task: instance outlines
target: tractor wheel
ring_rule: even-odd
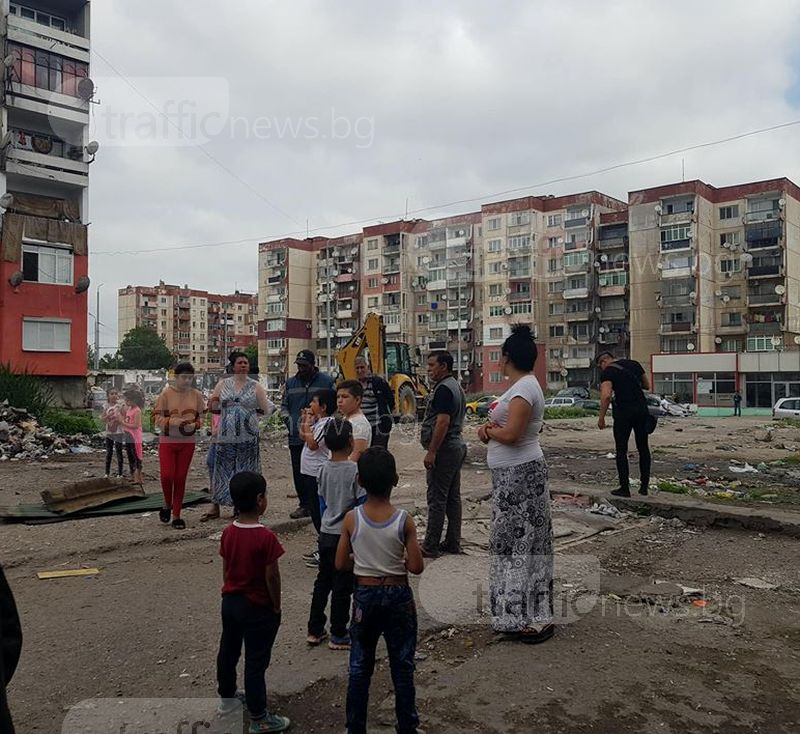
[[[398,404],[397,409],[400,422],[415,422],[417,413],[416,397],[413,389],[409,384],[405,384],[400,387],[398,398]]]

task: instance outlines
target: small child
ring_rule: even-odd
[[[303,412],[299,429],[299,437],[305,441],[301,455],[301,474],[303,478],[304,499],[315,529],[319,534],[321,525],[321,513],[318,492],[317,478],[322,467],[328,461],[330,454],[325,442],[325,431],[337,408],[337,393],[330,388],[316,393],[312,399],[308,410]]]
[[[218,711],[222,715],[234,712],[239,704],[237,697],[236,670],[244,641],[245,653],[244,679],[246,704],[251,718],[249,733],[282,732],[290,727],[289,718],[267,712],[265,673],[270,661],[272,649],[281,621],[281,579],[278,561],[285,551],[274,533],[258,521],[267,508],[266,483],[264,477],[253,472],[241,472],[231,477],[230,494],[239,516],[222,534],[220,553],[223,560],[222,615],[222,633],[217,660],[218,693],[222,699]]]
[[[102,421],[105,427],[105,446],[106,450],[105,469],[105,478],[110,476],[112,460],[115,453],[117,461],[117,477],[122,477],[124,473],[123,447],[125,436],[121,424],[118,401],[120,392],[115,388],[111,388],[108,392],[107,404],[102,414]]]
[[[126,434],[126,449],[131,472],[132,481],[141,485],[143,481],[142,476],[143,444],[142,413],[145,404],[143,395],[137,388],[131,387],[123,391],[125,403],[122,425]]]
[[[337,548],[345,515],[365,497],[365,492],[357,483],[357,465],[348,459],[353,449],[352,424],[338,416],[330,421],[325,436],[325,442],[331,452],[331,459],[322,466],[319,476],[319,502],[324,508],[318,542],[319,552],[319,569],[313,592],[309,618],[307,642],[313,646],[319,645],[327,636],[325,629],[326,620],[325,609],[330,595],[330,622],[331,634],[329,648],[335,650],[350,650],[348,628],[350,605],[353,584],[353,576],[350,570],[337,571],[335,563]]]
[[[361,403],[363,395],[363,388],[359,380],[346,380],[339,385],[337,391],[337,399],[338,409],[342,416],[352,423],[353,428],[354,448],[350,457],[351,461],[357,462],[362,453],[370,447],[372,436],[372,427],[361,409]]]
[[[397,509],[390,503],[391,491],[398,481],[394,456],[381,446],[367,449],[358,462],[358,481],[367,493],[366,502],[345,516],[336,556],[336,569],[342,571],[353,567],[355,578],[353,597],[353,616],[350,629],[351,645],[346,713],[348,734],[366,734],[368,698],[378,639],[382,634],[386,642],[396,700],[397,731],[414,733],[419,725],[415,699],[414,673],[417,630],[417,617],[413,594],[408,582],[408,573],[422,574],[424,564],[414,522],[406,511]]]

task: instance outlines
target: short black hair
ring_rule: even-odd
[[[193,366],[190,362],[180,362],[175,366],[174,371],[174,375],[185,374],[195,374],[195,370]]]
[[[359,483],[366,490],[367,494],[389,498],[397,477],[396,464],[394,457],[388,450],[382,447],[376,446],[366,450],[358,459],[358,469]]]
[[[607,357],[613,360],[617,359],[610,351],[601,351],[595,359],[595,364],[599,364],[602,359]]]
[[[141,409],[145,408],[145,399],[143,393],[137,385],[129,385],[123,389],[123,396],[126,401],[132,403]]]
[[[245,352],[239,351],[234,351],[230,353],[228,358],[229,364],[233,367],[238,359],[243,358],[248,359],[248,364],[250,360]]]
[[[448,370],[452,372],[454,361],[452,354],[448,351],[444,350],[435,350],[429,354],[428,358],[435,358],[439,365],[443,364],[447,366]]]
[[[338,416],[328,423],[325,433],[325,444],[328,449],[333,452],[341,451],[346,449],[352,440],[353,434],[352,424],[347,420]]]
[[[258,496],[266,494],[267,487],[265,478],[260,474],[248,471],[236,473],[231,479],[229,486],[230,492],[234,507],[237,511],[247,513],[255,510]]]
[[[335,390],[329,389],[325,389],[320,391],[319,391],[312,396],[312,401],[316,398],[319,404],[325,407],[327,416],[331,416],[337,411],[337,394]]]
[[[507,357],[513,366],[520,371],[529,372],[533,370],[538,354],[538,350],[534,338],[533,332],[530,326],[526,324],[512,325],[512,333],[504,342],[502,346],[502,355]]]
[[[353,397],[362,398],[363,396],[363,388],[361,384],[358,380],[345,380],[337,386],[337,390],[347,390]]]

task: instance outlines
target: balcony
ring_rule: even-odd
[[[562,362],[563,366],[568,369],[574,369],[591,368],[591,357],[571,357],[563,359]]]
[[[581,216],[564,220],[564,228],[568,229],[580,227],[585,227],[590,221],[588,216]]]
[[[342,273],[335,278],[335,283],[349,283],[358,280],[359,276],[355,273]]]
[[[751,315],[751,322],[749,325],[749,334],[752,336],[776,336],[781,334],[782,330],[782,321],[777,321],[753,322],[752,319],[754,315]],[[775,314],[767,314],[774,319]]]
[[[400,259],[384,261],[383,268],[383,274],[394,274],[400,272]]]
[[[569,274],[580,273],[585,273],[589,271],[591,266],[588,261],[580,262],[568,265],[565,264],[563,268],[564,272]]]
[[[399,254],[401,250],[399,242],[394,244],[390,244],[384,246],[382,251],[385,256],[395,255]]]
[[[625,342],[627,336],[626,332],[620,331],[606,331],[598,334],[598,343],[605,344],[619,344]]]
[[[745,224],[778,221],[782,218],[782,212],[777,208],[758,211],[753,211],[745,213],[743,220]]]
[[[454,237],[446,239],[446,248],[467,247],[468,241],[466,236],[462,236],[460,237]]]
[[[660,242],[660,252],[662,253],[673,252],[692,249],[691,243],[692,243],[691,239],[686,239],[669,241],[669,242]]]
[[[447,320],[439,320],[437,321],[429,321],[429,329],[432,331],[438,331],[447,330]]]
[[[340,319],[347,318],[352,318],[353,314],[353,308],[347,308],[345,309],[337,309],[336,314],[336,318]]]
[[[626,255],[622,257],[604,261],[599,260],[599,272],[616,271],[621,271],[627,269],[629,262]]]
[[[444,279],[440,279],[442,280],[429,281],[426,286],[427,291],[436,291],[445,290],[447,287],[447,281]]]
[[[601,303],[601,311],[599,318],[603,321],[622,321],[627,319],[629,315],[628,309],[623,308],[609,309],[603,308]]]
[[[89,164],[83,161],[83,148],[69,145],[60,140],[46,135],[32,135],[14,130],[15,140],[5,151],[5,171],[9,174],[14,174],[81,188],[87,187],[89,183]]]
[[[625,248],[628,244],[629,240],[628,235],[618,236],[604,238],[600,237],[597,241],[596,246],[597,250],[604,251],[621,248]]]
[[[659,334],[663,335],[692,333],[694,324],[690,322],[669,322],[667,323],[661,323],[659,330]]]
[[[385,328],[387,334],[399,334],[401,331],[401,326],[398,322],[398,324],[387,324]]]
[[[50,26],[10,13],[7,17],[8,25],[8,41],[14,42],[54,53],[72,59],[78,60],[88,64],[90,60],[90,41],[78,32],[77,25],[71,18],[67,23],[68,27],[63,30]],[[77,10],[81,4],[75,4]]]
[[[565,313],[565,317],[566,321],[570,322],[579,321],[587,321],[594,312],[587,310],[583,311],[569,312]]]
[[[278,273],[280,274],[269,276],[267,279],[267,284],[272,285],[279,284],[283,282],[285,277],[285,272]]]
[[[782,264],[774,263],[776,264],[756,265],[750,265],[747,270],[748,278],[763,278],[783,276],[784,274],[784,269]]]
[[[509,280],[530,279],[531,277],[531,272],[529,269],[517,270],[511,270],[511,268],[508,272],[508,276]]]
[[[661,279],[680,278],[684,278],[691,277],[694,273],[694,266],[686,266],[688,267],[670,268],[665,268],[661,270]]]
[[[625,285],[610,285],[606,286],[598,286],[597,293],[599,297],[615,296],[624,296],[627,292],[628,287]]]
[[[694,211],[684,211],[670,214],[661,214],[660,219],[660,226],[663,226],[675,224],[682,224],[691,223],[694,219]]]
[[[737,324],[718,325],[716,330],[718,335],[727,335],[748,333],[749,329],[749,325],[745,322]]]
[[[562,295],[565,300],[578,299],[584,299],[588,298],[589,294],[589,289],[586,287],[577,288],[565,289],[562,293]]]
[[[513,303],[516,302],[527,302],[531,301],[532,297],[532,292],[512,292],[508,297],[508,301]]]
[[[782,305],[786,303],[785,295],[774,293],[776,292],[769,292],[765,293],[748,293],[747,302],[749,307],[768,305]]]
[[[353,334],[353,330],[349,328],[337,328],[335,331],[335,335],[338,337],[351,337]],[[388,326],[387,329],[388,332]]]
[[[464,330],[468,328],[469,324],[469,320],[465,319],[460,320],[462,321],[450,321],[446,322],[448,330],[454,330],[454,331],[459,329]]]

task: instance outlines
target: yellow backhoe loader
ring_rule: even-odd
[[[355,361],[358,356],[364,356],[368,359],[371,371],[387,379],[395,397],[395,418],[402,421],[414,421],[419,413],[429,392],[427,385],[416,373],[415,369],[417,365],[412,361],[408,345],[402,342],[387,341],[382,316],[369,312],[363,325],[335,355],[342,379],[357,379],[355,368]]]

